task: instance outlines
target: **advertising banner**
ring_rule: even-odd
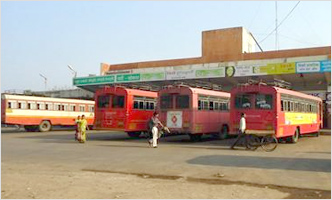
[[[325,60],[327,61],[321,61],[320,64],[320,72],[331,72],[331,61],[329,60]]]
[[[141,73],[141,81],[150,81],[165,80],[165,73],[163,72],[159,72],[157,73]]]
[[[212,69],[196,70],[196,72],[195,77],[198,78],[204,78],[221,77],[225,77],[225,68],[223,67],[221,68],[216,69]]]
[[[178,70],[166,71],[166,80],[173,80],[186,79],[190,79],[195,78],[195,70],[193,69],[189,69],[191,70]]]
[[[168,111],[167,114],[167,125],[165,125],[169,128],[182,128],[182,111]]]
[[[296,65],[296,73],[305,73],[320,72],[320,63],[319,61],[316,61],[312,62],[297,62]]]
[[[116,82],[131,82],[140,81],[140,74],[120,74],[122,75],[117,75],[116,78]]]

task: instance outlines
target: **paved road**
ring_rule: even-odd
[[[128,137],[125,133],[104,131],[90,131],[87,143],[81,144],[74,141],[73,131],[54,131],[46,133],[30,133],[19,131],[2,129],[2,163],[21,165],[29,163],[37,163],[41,165],[56,166],[60,168],[76,168],[83,171],[107,173],[130,174],[161,179],[177,179],[182,178],[195,182],[208,182],[218,184],[233,184],[252,185],[258,187],[283,188],[284,190],[305,189],[321,191],[331,191],[331,139],[329,135],[317,137],[302,137],[298,144],[279,144],[276,150],[272,152],[265,152],[260,149],[253,151],[247,151],[240,147],[236,150],[228,149],[234,139],[220,140],[213,140],[207,136],[200,142],[191,142],[187,136],[172,136],[161,138],[157,149],[149,148],[145,138],[133,139]]]

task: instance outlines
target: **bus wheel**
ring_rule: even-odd
[[[141,134],[141,132],[127,132],[128,136],[132,138],[139,138],[139,137]]]
[[[292,143],[297,143],[299,138],[300,132],[299,134],[299,130],[298,127],[295,131],[294,135],[291,136],[290,141]]]
[[[40,132],[45,132],[50,131],[52,126],[50,122],[48,121],[42,121],[39,126],[38,128]]]
[[[201,140],[202,135],[198,134],[189,134],[190,138],[191,141],[196,142]]]

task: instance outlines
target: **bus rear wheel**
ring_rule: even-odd
[[[298,128],[295,130],[295,131],[294,135],[291,136],[290,141],[292,143],[297,143],[299,138],[300,132]]]
[[[141,134],[141,132],[127,132],[128,136],[132,138],[139,138],[139,137]]]
[[[42,121],[38,127],[39,131],[42,132],[46,132],[50,131],[52,126],[50,122],[45,120],[46,121]]]

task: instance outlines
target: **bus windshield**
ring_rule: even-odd
[[[118,96],[114,95],[112,98],[112,108],[124,108],[124,96]]]
[[[184,109],[189,108],[189,96],[187,95],[177,95],[176,98],[176,108],[179,109]]]
[[[173,107],[172,102],[172,96],[170,95],[165,95],[161,96],[161,109],[169,109]]]
[[[256,94],[255,103],[255,108],[258,109],[272,109],[272,95],[268,94]]]
[[[250,94],[242,94],[240,95],[236,95],[235,100],[235,107],[238,108],[242,108],[246,109],[251,108],[251,99],[252,95]]]
[[[110,95],[100,95],[102,96],[98,96],[97,103],[98,108],[107,108],[109,107]]]

